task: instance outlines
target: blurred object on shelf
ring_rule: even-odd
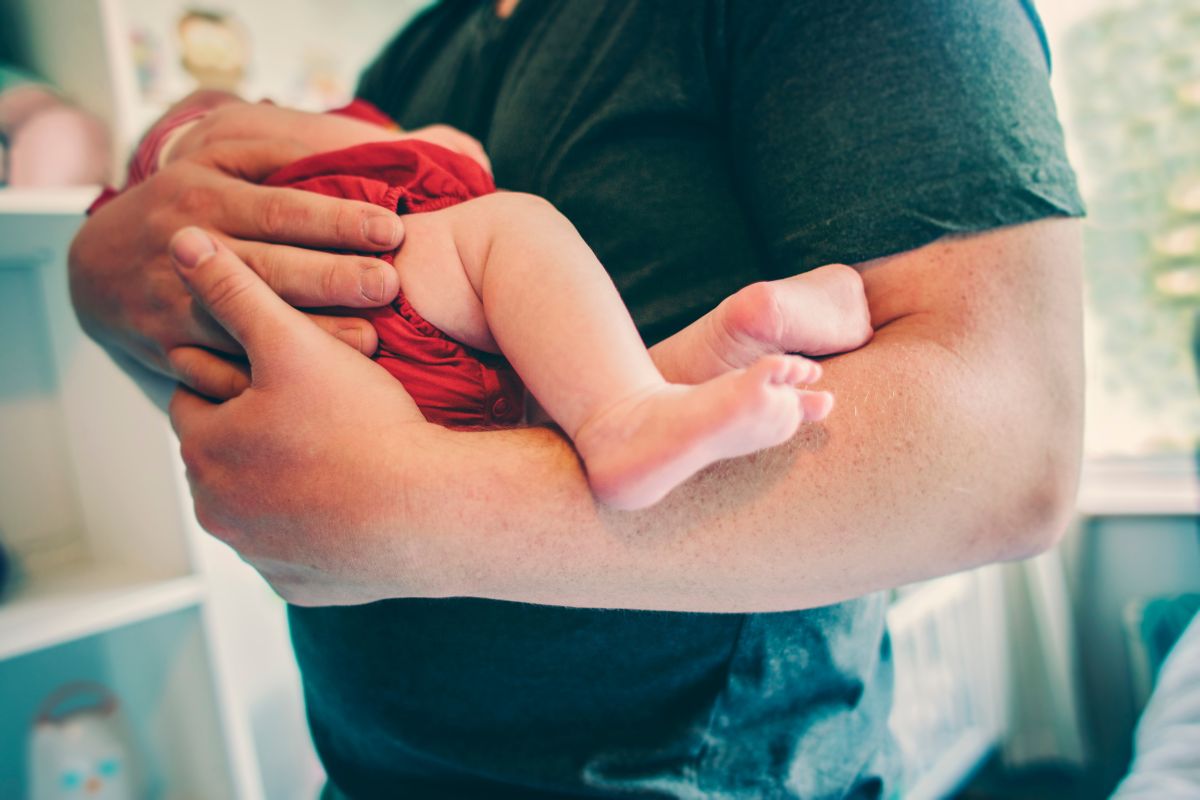
[[[1200,429],[1200,398],[1190,350],[1193,316],[1200,307],[1200,48],[1200,0],[1146,0],[1137,3],[1113,2],[1074,25],[1064,40],[1055,63],[1063,72],[1069,103],[1064,125],[1077,153],[1089,215],[1084,234],[1090,307],[1097,337],[1095,358],[1090,359],[1088,452],[1093,456],[1144,455],[1190,452]]]
[[[165,96],[163,88],[163,67],[164,55],[162,43],[157,35],[151,30],[135,26],[130,33],[131,53],[136,73],[138,88],[143,97],[155,102],[166,102],[170,99]]]
[[[331,108],[339,105],[345,93],[345,87],[340,79],[338,57],[330,50],[309,48],[304,53],[293,92],[302,105],[320,108]]]
[[[4,188],[8,182],[7,178],[8,174],[8,141],[2,130],[0,132],[0,189]]]
[[[322,111],[349,102],[361,70],[424,2],[420,0],[359,0],[353,3],[332,4],[327,0],[256,0],[252,3],[233,3],[226,0],[121,0],[123,29],[129,49],[133,96],[138,135],[173,102],[198,87],[230,90],[252,100],[268,96],[282,105]]]
[[[196,88],[221,90],[240,94],[249,67],[251,50],[249,35],[244,27],[232,14],[188,8],[181,17],[177,27],[183,69],[196,80]]]
[[[1129,647],[1133,682],[1138,704],[1143,705],[1147,702],[1164,662],[1187,627],[1200,610],[1200,593],[1183,593],[1170,596],[1134,599],[1125,610],[1126,635]]]
[[[93,116],[69,104],[51,88],[28,75],[0,64],[0,134],[4,139],[5,167],[0,178],[0,184],[15,187],[54,187],[102,183],[107,179],[110,156],[110,140],[105,126]]]
[[[86,798],[90,800],[133,800],[140,795],[136,787],[138,771],[126,726],[119,711],[117,699],[107,688],[97,683],[79,682],[65,685],[49,696],[41,706],[30,738],[29,755],[31,800],[67,800],[71,798]]]
[[[5,543],[2,536],[0,536],[0,601],[4,600],[7,594],[11,577],[12,565]]]

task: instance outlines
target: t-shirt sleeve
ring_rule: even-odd
[[[1036,15],[1026,3],[1010,0],[858,0],[838,3],[812,3],[729,0],[723,23],[729,135],[739,191],[762,241],[769,273],[782,276],[830,262],[852,263],[916,248],[946,234],[979,231],[1056,215],[1079,216],[1083,211],[1049,86],[1049,57]]]

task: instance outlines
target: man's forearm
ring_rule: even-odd
[[[1018,263],[1022,275],[981,276],[1009,296],[957,301],[970,322],[949,321],[930,309],[942,302],[918,284],[914,299],[889,301],[904,292],[876,286],[885,323],[867,347],[826,362],[824,386],[834,391],[839,406],[825,424],[809,427],[784,447],[708,469],[653,508],[638,513],[609,512],[593,500],[575,454],[560,436],[544,428],[469,434],[430,429],[419,468],[404,469],[402,503],[392,508],[397,527],[412,537],[414,564],[447,593],[560,605],[707,611],[777,610],[817,606],[1000,559],[1020,557],[1047,546],[1066,522],[1077,476],[1080,410],[1076,231],[1058,221],[1047,259],[1024,251],[1023,235],[984,239],[975,248]],[[1016,326],[1005,320],[1020,309],[1025,315]],[[962,269],[977,269],[969,252]]]
[[[420,535],[418,564],[442,574],[451,593],[547,604],[704,611],[765,611],[817,606],[1026,552],[1053,518],[1030,491],[1038,481],[1023,472],[1039,460],[1028,443],[995,417],[995,393],[1005,388],[977,380],[956,357],[897,322],[864,349],[827,362],[827,383],[839,397],[838,411],[823,425],[810,427],[788,445],[756,456],[715,466],[649,510],[632,514],[608,511],[594,502],[570,445],[550,431],[534,429],[483,434],[446,434],[405,485],[404,528]],[[457,478],[449,488],[435,480],[453,468]]]

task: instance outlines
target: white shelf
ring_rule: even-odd
[[[99,195],[100,187],[96,186],[73,187],[46,189],[16,188],[0,188],[0,214],[35,215],[82,215],[90,204]]]
[[[1155,456],[1088,459],[1083,466],[1077,509],[1079,514],[1086,517],[1109,516],[1200,516],[1200,479],[1196,458],[1185,454]]]
[[[204,595],[204,582],[195,575],[165,578],[119,565],[99,565],[91,563],[74,565],[45,576],[32,578],[13,595],[0,603],[0,661],[179,610],[199,603]]]

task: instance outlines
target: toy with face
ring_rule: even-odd
[[[178,22],[183,68],[196,79],[199,88],[216,89],[237,93],[240,84],[245,76],[249,57],[249,46],[247,36],[239,24],[230,16],[214,12],[188,11]]]
[[[112,697],[106,691],[99,703],[56,715],[43,711],[35,724],[29,750],[32,800],[133,800],[135,793],[131,765],[130,749]]]

